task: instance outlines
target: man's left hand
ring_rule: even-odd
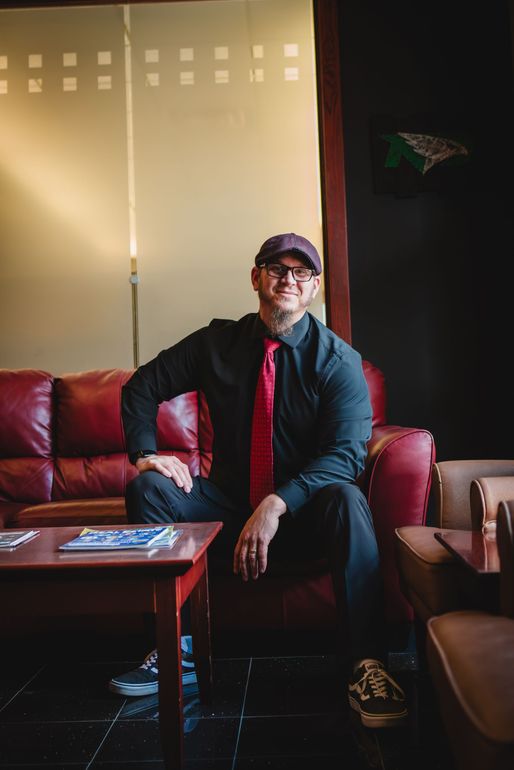
[[[240,573],[244,582],[248,581],[249,574],[254,579],[266,571],[268,548],[269,544],[277,532],[280,516],[288,510],[285,503],[278,495],[270,494],[264,498],[247,521],[240,535],[234,551],[233,570],[235,574]]]

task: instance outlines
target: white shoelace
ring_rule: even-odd
[[[359,680],[359,684],[363,683],[363,687],[369,681],[374,697],[380,697],[384,699],[390,697],[388,690],[388,683],[392,689],[392,698],[399,699],[396,695],[397,692],[401,698],[405,697],[403,690],[397,684],[387,672],[384,668],[376,664],[372,664],[366,671],[362,678]]]

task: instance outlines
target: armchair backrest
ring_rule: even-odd
[[[498,509],[497,520],[497,542],[500,560],[500,609],[502,614],[506,616],[514,619],[514,501],[501,501]]]
[[[373,414],[372,423],[373,427],[381,426],[386,424],[386,405],[387,407],[386,394],[385,377],[381,370],[366,360],[363,360],[363,371],[368,387]]]
[[[472,519],[470,495],[471,485],[473,480],[485,477],[495,477],[514,476],[514,460],[455,460],[438,462],[433,465],[432,478],[432,488],[435,505],[435,522],[437,527],[457,529],[481,528],[480,515],[477,508]]]

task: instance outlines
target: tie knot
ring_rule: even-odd
[[[278,348],[280,347],[282,343],[280,341],[271,339],[267,337],[264,337],[264,350],[265,354],[272,353]]]

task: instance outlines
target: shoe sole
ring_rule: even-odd
[[[349,701],[350,707],[360,715],[362,724],[366,727],[372,728],[391,727],[399,726],[405,723],[408,713],[406,708],[401,712],[389,715],[377,715],[369,714],[363,711],[359,702],[350,695],[349,696]]]
[[[148,695],[152,695],[158,693],[158,682],[136,685],[125,684],[111,680],[108,685],[109,690],[115,694],[133,697],[138,697]],[[197,679],[196,672],[192,671],[184,674],[182,680],[183,687],[190,687],[197,684]]]
[[[132,697],[136,697],[156,694],[158,691],[158,683],[151,683],[144,685],[132,686],[111,681],[108,686],[110,691],[116,694]]]

